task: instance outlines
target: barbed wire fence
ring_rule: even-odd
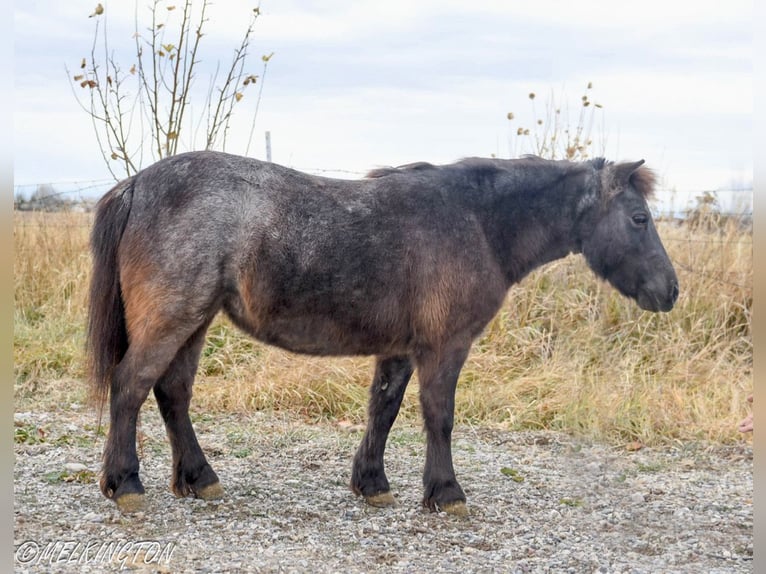
[[[659,201],[654,203],[653,216],[658,219],[689,219],[690,213],[707,214],[724,219],[736,218],[745,226],[752,226],[752,189],[734,189],[730,190],[694,191],[659,190],[656,195]],[[100,179],[96,180],[68,181],[21,184],[14,185],[14,208],[29,211],[40,210],[48,206],[50,211],[62,210],[67,206],[81,205],[86,209],[91,206],[116,183],[113,179]],[[313,175],[360,178],[364,178],[367,172],[344,169],[310,168],[295,168]],[[722,195],[726,195],[726,201],[721,200]],[[679,196],[687,199],[679,201]]]
[[[655,219],[665,224],[671,224],[688,232],[665,235],[662,240],[669,246],[675,244],[689,254],[689,261],[693,252],[703,250],[720,259],[719,271],[713,275],[708,271],[691,268],[682,261],[673,261],[679,269],[711,279],[720,283],[747,289],[752,287],[731,278],[726,269],[727,253],[746,251],[752,258],[752,189],[685,192],[661,190],[656,194],[658,201],[652,204]],[[20,212],[71,212],[85,214],[76,218],[46,218],[44,225],[54,227],[68,227],[89,228],[92,222],[90,215],[98,199],[115,184],[113,179],[66,181],[49,183],[19,184],[14,187],[14,209]],[[304,168],[300,171],[317,175],[351,178],[363,178],[367,173],[342,169]],[[38,226],[42,223],[20,218],[14,222],[15,227]],[[737,233],[725,232],[733,228]]]
[[[672,200],[653,205],[653,215],[662,225],[670,225],[679,231],[663,234],[663,241],[669,249],[685,253],[685,260],[675,258],[674,265],[681,271],[746,291],[752,289],[752,276],[733,277],[726,267],[732,251],[743,252],[752,259],[752,190],[730,190],[722,192],[728,195],[727,201],[720,201],[719,192],[703,192],[680,194],[676,192],[664,192],[674,196]],[[14,228],[31,227],[76,228],[80,231],[90,230],[93,209],[98,199],[114,185],[114,179],[16,185],[14,189],[14,209],[21,213],[51,213],[43,222],[21,216],[14,221]],[[365,173],[348,170],[316,168],[300,170],[316,175],[361,178]],[[703,270],[690,264],[700,252],[718,260],[712,269],[707,264]],[[55,217],[60,212],[75,213],[77,217]],[[686,201],[677,202],[679,194],[689,196]]]

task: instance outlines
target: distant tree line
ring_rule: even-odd
[[[71,211],[81,211],[86,212],[91,210],[93,206],[91,201],[87,201],[77,197],[67,197],[69,192],[57,192],[51,184],[40,184],[30,196],[26,198],[25,194],[17,192],[14,197],[14,209],[21,211],[43,211],[48,212]]]

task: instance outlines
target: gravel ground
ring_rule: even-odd
[[[468,497],[470,514],[466,519],[429,513],[420,508],[423,438],[420,428],[396,424],[387,448],[387,472],[399,505],[385,510],[368,507],[347,489],[353,453],[362,435],[359,428],[346,425],[310,425],[276,415],[194,417],[199,439],[227,493],[218,503],[176,498],[169,492],[170,452],[157,411],[147,408],[142,416],[142,478],[147,491],[147,512],[123,516],[99,492],[96,481],[103,438],[95,438],[93,414],[75,407],[61,413],[16,413],[15,512],[15,564],[17,572],[293,572],[435,572],[710,573],[753,572],[752,445],[746,442],[731,447],[680,443],[676,448],[628,450],[548,432],[509,432],[484,428],[457,427],[454,439],[455,467]]]

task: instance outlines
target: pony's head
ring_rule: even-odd
[[[644,161],[614,164],[599,160],[592,161],[596,177],[590,179],[595,188],[592,194],[587,195],[581,210],[583,215],[580,231],[581,250],[592,270],[599,276],[604,278],[623,294],[634,299],[643,310],[668,312],[672,309],[679,295],[679,287],[676,273],[657,232],[647,201],[654,189],[655,179],[653,172],[643,166]]]

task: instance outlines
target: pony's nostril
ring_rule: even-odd
[[[671,295],[672,302],[674,303],[677,301],[679,294],[679,286],[677,282],[674,282],[672,286]]]

